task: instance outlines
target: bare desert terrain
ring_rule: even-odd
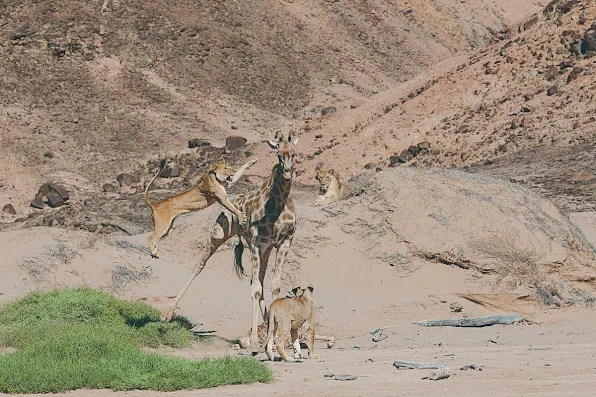
[[[178,217],[169,235],[158,243],[160,259],[150,257],[146,242],[154,224],[142,191],[162,162],[166,166],[149,192],[154,202],[190,188],[222,153],[236,167],[257,156],[259,160],[229,191],[232,197],[260,186],[278,160],[265,143],[278,130],[299,132],[292,190],[297,220],[296,235],[283,269],[283,293],[298,285],[314,285],[317,333],[336,336],[335,347],[316,342],[317,359],[295,363],[271,362],[275,383],[178,392],[78,390],[56,395],[72,396],[151,395],[296,395],[394,396],[398,394],[465,396],[592,396],[596,377],[596,101],[596,3],[588,0],[537,2],[523,0],[257,1],[174,1],[165,6],[158,1],[6,1],[0,4],[0,154],[5,171],[0,175],[0,304],[20,298],[28,292],[83,284],[165,309],[189,276],[208,240],[211,225],[223,209],[220,205]],[[178,310],[203,330],[215,331],[213,343],[180,349],[159,348],[158,352],[190,358],[249,355],[235,343],[249,332],[252,306],[249,277],[237,278],[233,270],[234,238],[217,251],[181,301]],[[347,199],[314,207],[319,188],[314,178],[317,163],[336,170],[353,192]],[[524,321],[486,327],[423,327],[415,321],[475,317],[518,312]],[[395,369],[395,360],[447,364],[452,376],[433,382],[427,369]],[[65,188],[68,197],[45,190],[43,184]],[[271,303],[270,273],[265,280],[265,301]],[[382,327],[387,338],[375,343],[372,332]],[[250,255],[245,249],[244,266],[250,269]],[[337,380],[338,375],[355,375],[353,380]]]

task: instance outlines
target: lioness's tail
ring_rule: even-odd
[[[244,249],[244,245],[240,236],[238,236],[239,240],[234,250],[234,269],[238,277],[238,278],[242,279],[243,276],[245,276],[244,270],[242,262],[242,256]]]
[[[162,161],[160,168],[155,175],[147,185],[145,188],[144,197],[147,204],[149,206],[153,209],[153,204],[150,200],[148,194],[149,188],[158,176],[162,170],[165,165],[165,161]]]

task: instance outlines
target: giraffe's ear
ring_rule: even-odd
[[[271,140],[266,140],[267,144],[269,145],[271,149],[276,150],[278,149],[279,143],[275,141]]]
[[[298,142],[298,137],[297,133],[293,130],[290,130],[288,136],[288,142],[292,143],[295,146]]]

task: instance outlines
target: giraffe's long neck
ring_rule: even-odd
[[[265,208],[267,213],[281,213],[289,197],[292,183],[292,179],[283,179],[281,166],[278,164],[273,167],[272,172],[268,180],[263,183],[261,190],[262,194],[266,199]]]

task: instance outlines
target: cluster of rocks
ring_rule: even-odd
[[[403,150],[399,155],[395,154],[389,158],[389,167],[394,167],[400,164],[406,163],[421,154],[427,153],[430,149],[431,145],[428,141],[418,143],[417,145],[411,145],[407,150]]]
[[[31,207],[39,209],[43,209],[46,204],[50,207],[54,208],[62,206],[66,204],[70,197],[69,193],[64,187],[54,183],[44,183],[39,189],[34,199],[30,203]]]

